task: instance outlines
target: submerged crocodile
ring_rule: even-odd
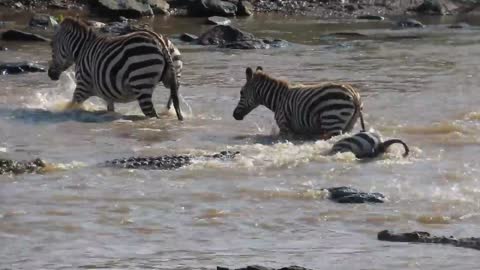
[[[448,237],[442,236],[431,236],[429,232],[416,231],[408,233],[395,233],[385,230],[378,233],[378,240],[384,241],[399,242],[404,242],[427,243],[443,244],[452,245],[458,247],[470,248],[480,250],[480,237],[476,238],[475,237],[467,238],[456,238],[452,236]]]
[[[98,166],[105,167],[140,169],[155,170],[171,170],[190,165],[196,160],[206,160],[210,159],[225,160],[231,160],[240,152],[223,151],[212,155],[192,156],[194,155],[171,155],[147,157],[131,157],[111,160],[98,164]],[[37,159],[25,161],[18,161],[7,159],[0,159],[0,174],[11,174],[34,173],[39,173],[45,170],[48,166],[48,164],[42,160],[37,158]]]

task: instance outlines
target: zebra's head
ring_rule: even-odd
[[[48,76],[53,80],[58,80],[62,72],[69,68],[74,63],[75,57],[75,51],[81,46],[80,35],[88,33],[88,27],[83,23],[77,20],[70,18],[65,18],[55,32],[51,43],[52,51],[52,59],[49,63]]]
[[[255,74],[249,66],[246,70],[246,83],[242,88],[240,92],[240,99],[238,104],[233,113],[233,117],[237,120],[241,120],[254,109],[260,105],[260,103],[257,99],[256,90],[256,86],[254,78],[256,73],[263,72],[263,67],[257,67]]]

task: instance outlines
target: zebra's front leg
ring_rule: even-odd
[[[291,129],[287,119],[285,117],[283,113],[276,113],[275,115],[275,119],[280,130],[279,135],[279,137],[287,139],[291,138],[292,134],[293,136],[293,132]]]
[[[91,95],[82,88],[79,88],[77,87],[74,92],[72,100],[67,106],[68,111],[69,110],[72,110],[81,109],[83,104]]]
[[[140,94],[138,98],[139,105],[141,109],[145,116],[146,116],[150,118],[156,117],[154,118],[159,118],[156,112],[152,102],[152,94],[144,93],[142,94]]]

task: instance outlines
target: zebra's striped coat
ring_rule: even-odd
[[[246,84],[242,87],[240,100],[233,114],[235,120],[241,120],[249,113],[258,106],[262,104],[274,112],[275,119],[280,129],[281,134],[292,135],[298,135],[326,139],[352,130],[358,118],[361,117],[362,128],[364,129],[363,119],[361,113],[362,105],[358,92],[351,86],[346,84],[328,83],[313,85],[291,85],[287,82],[275,79],[264,73],[262,68],[258,67],[255,73],[251,68],[246,68]]]
[[[70,18],[66,18],[57,29],[52,42],[52,60],[49,66],[48,76],[53,80],[58,80],[61,73],[75,62],[75,68],[77,85],[73,95],[72,103],[82,103],[91,96],[97,96],[105,100],[109,111],[113,111],[115,102],[123,103],[138,100],[143,113],[149,117],[158,117],[152,102],[153,90],[158,82],[162,81],[164,85],[170,89],[170,99],[172,100],[179,120],[183,119],[179,106],[178,93],[179,84],[178,79],[182,66],[178,49],[166,38],[152,31],[144,30],[117,37],[98,36],[94,31],[83,22]]]

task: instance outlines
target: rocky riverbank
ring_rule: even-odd
[[[351,18],[378,19],[382,16],[428,14],[433,15],[477,14],[480,10],[480,4],[475,1],[459,0],[412,0],[408,1],[398,0],[385,0],[381,1],[367,0],[150,0],[146,1],[132,0],[125,1],[121,6],[117,1],[109,0],[92,0],[88,1],[72,0],[48,0],[44,1],[34,0],[6,0],[0,2],[0,6],[6,7],[18,10],[34,10],[57,9],[66,10],[81,10],[94,13],[101,16],[117,16],[136,17],[158,15],[170,15],[203,17],[214,16],[249,16],[255,13],[278,13],[288,15],[292,14],[314,16],[325,18]]]

